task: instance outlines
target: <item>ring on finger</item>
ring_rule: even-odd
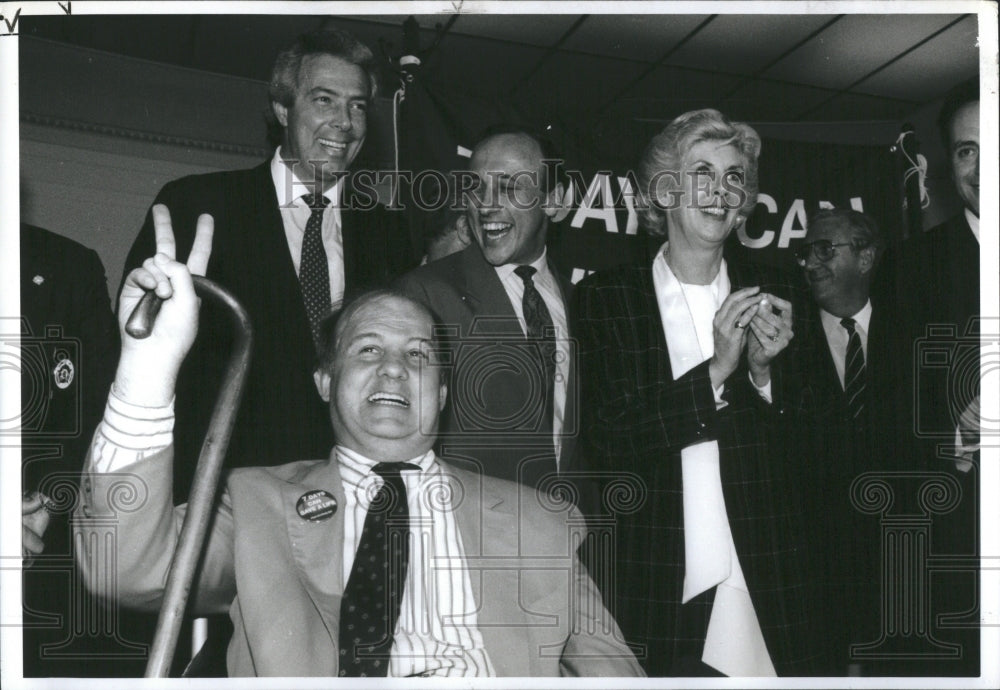
[[[769,336],[768,336],[771,342],[776,342],[778,338],[778,334],[776,333]]]
[[[737,319],[734,323],[734,328],[739,329],[741,329],[745,327],[745,326],[740,323],[739,319]]]

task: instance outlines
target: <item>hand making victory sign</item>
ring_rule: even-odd
[[[172,401],[178,371],[197,334],[199,302],[194,290],[191,275],[204,275],[211,253],[214,222],[212,216],[203,213],[198,219],[195,239],[186,264],[176,261],[176,246],[169,212],[166,206],[158,204],[152,207],[157,253],[128,275],[119,298],[118,316],[122,342],[122,350],[114,385],[116,394],[130,403],[147,406],[162,406]],[[148,338],[138,339],[128,334],[125,327],[132,313],[147,291],[153,291],[163,301]]]

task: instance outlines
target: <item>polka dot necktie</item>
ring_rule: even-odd
[[[845,396],[849,413],[852,419],[858,419],[864,411],[865,403],[866,372],[865,359],[859,334],[856,329],[856,322],[850,318],[845,318],[840,322],[849,335],[845,358]]]
[[[316,197],[312,194],[305,194],[301,198],[312,210],[305,229],[302,246],[299,277],[305,306],[314,342],[319,344],[319,326],[331,309],[330,285],[328,261],[322,240],[322,229],[324,209],[331,201],[325,196]]]
[[[407,463],[379,463],[372,470],[385,481],[373,498],[366,517],[360,541],[341,603],[339,638],[339,675],[350,677],[386,676],[408,568],[409,554],[409,515],[406,489],[400,474],[401,470],[420,470],[417,466]]]

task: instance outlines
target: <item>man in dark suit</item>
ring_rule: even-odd
[[[571,287],[547,258],[546,239],[550,220],[559,210],[564,186],[549,163],[559,159],[546,139],[524,129],[498,126],[488,133],[474,148],[470,167],[480,181],[466,214],[473,243],[464,250],[418,268],[399,281],[402,290],[432,309],[452,340],[456,359],[450,404],[441,432],[439,447],[443,455],[457,461],[467,461],[488,474],[536,486],[571,454],[572,437],[576,430],[574,371],[568,339],[567,303]]]
[[[978,338],[980,309],[979,234],[979,97],[978,80],[960,84],[948,94],[938,119],[938,126],[949,157],[951,175],[964,208],[952,218],[909,241],[903,250],[904,278],[908,280],[913,298],[912,310],[917,319],[915,336],[927,336],[927,327],[936,326],[952,329],[957,340]],[[925,369],[920,372],[920,403],[918,427],[929,434],[938,447],[932,450],[935,457],[953,456],[956,469],[966,474],[977,460],[979,440],[979,377],[957,369],[947,373],[953,379],[945,381]],[[956,376],[973,384],[957,387],[953,385]]]
[[[190,251],[199,214],[211,214],[215,222],[215,246],[207,276],[230,289],[248,310],[255,330],[255,345],[246,391],[228,453],[227,465],[276,463],[325,453],[332,441],[324,403],[316,394],[311,377],[316,356],[315,337],[319,321],[345,298],[368,286],[386,281],[417,264],[401,214],[389,213],[352,187],[345,175],[365,141],[367,110],[375,94],[375,58],[369,49],[347,33],[330,29],[306,34],[275,60],[270,87],[272,112],[283,138],[273,157],[253,169],[187,177],[167,184],[153,201],[170,209],[180,255]],[[185,365],[178,386],[184,406],[177,410],[177,458],[175,480],[178,497],[185,497],[232,338],[225,318],[209,305],[202,314],[202,336]],[[155,242],[151,213],[127,257],[125,274],[154,252]]]
[[[946,666],[939,662],[928,662],[928,669],[960,675],[976,675],[979,670],[979,570],[969,566],[979,555],[979,483],[981,339],[995,337],[995,333],[983,331],[984,323],[980,321],[979,162],[979,91],[977,78],[954,87],[946,97],[937,122],[949,159],[951,175],[964,209],[949,220],[913,238],[903,245],[900,260],[905,310],[909,314],[914,388],[912,423],[920,444],[920,456],[929,472],[948,472],[961,486],[958,506],[946,514],[935,516],[931,529],[935,553],[956,557],[952,572],[942,574],[933,583],[930,613],[940,624],[940,638],[960,644],[959,659]],[[995,328],[996,318],[985,322],[985,328]]]
[[[48,230],[22,223],[20,228],[21,376],[22,513],[22,548],[26,557],[23,574],[24,632],[24,673],[25,677],[64,676],[91,677],[141,673],[144,649],[139,644],[156,620],[117,610],[117,606],[90,597],[82,588],[79,572],[73,567],[69,514],[75,503],[80,470],[112,380],[119,347],[118,333],[109,301],[104,267],[95,251]]]
[[[879,226],[868,215],[849,209],[820,210],[808,221],[807,236],[795,251],[816,304],[808,328],[800,330],[802,340],[804,424],[799,435],[802,446],[799,456],[804,465],[802,489],[807,492],[805,505],[814,562],[810,583],[822,615],[823,674],[832,676],[872,672],[851,659],[849,646],[876,641],[879,632],[880,588],[879,520],[858,510],[851,500],[851,483],[863,472],[904,469],[913,462],[908,442],[913,433],[904,414],[913,407],[907,382],[907,359],[898,355],[907,344],[891,310],[870,300],[872,280],[884,244]]]

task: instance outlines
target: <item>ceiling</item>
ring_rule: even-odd
[[[611,122],[658,129],[678,113],[698,107],[715,106],[734,119],[755,123],[900,122],[917,109],[940,98],[953,85],[978,73],[977,17],[973,15],[911,14],[877,15],[807,14],[743,14],[661,15],[568,14],[546,15],[450,14],[418,15],[422,79],[431,85],[483,99],[498,99],[534,117],[582,128],[607,128]],[[112,16],[22,17],[21,33],[140,58],[263,81],[267,79],[273,56],[300,33],[329,22],[351,31],[383,56],[387,65],[402,53],[404,15],[355,16],[259,15]]]

